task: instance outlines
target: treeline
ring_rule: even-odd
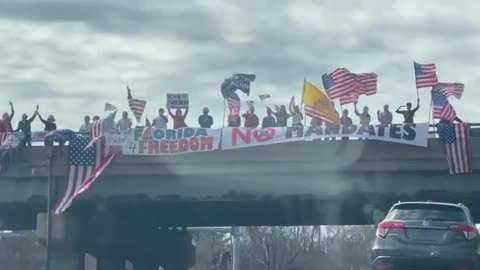
[[[247,270],[370,270],[370,248],[375,234],[373,226],[300,226],[296,227],[243,227],[239,250],[240,254],[240,270]],[[15,232],[11,233],[0,233],[0,269],[19,270],[34,270],[43,269],[45,261],[45,249],[37,241],[34,232]],[[229,234],[209,232],[193,234],[193,241],[196,246],[197,263],[192,270],[231,270],[231,239]]]
[[[251,227],[243,228],[240,249],[240,269],[257,270],[362,270],[370,269],[370,249],[375,232],[373,226],[334,226],[300,227]],[[195,235],[197,250],[197,263],[193,269],[197,270],[231,270],[231,242],[228,234],[214,233],[202,233]]]

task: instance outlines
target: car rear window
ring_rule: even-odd
[[[465,223],[469,221],[466,215],[463,210],[459,207],[445,205],[425,204],[403,204],[397,206],[391,211],[387,217],[387,219],[402,220],[426,220],[439,221],[458,222]]]

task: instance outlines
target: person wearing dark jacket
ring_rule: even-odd
[[[198,122],[200,126],[200,127],[205,128],[211,128],[211,127],[213,124],[213,120],[212,116],[207,113],[209,113],[209,109],[206,107],[204,108],[203,109],[203,114],[198,117]]]
[[[52,131],[57,129],[56,122],[55,124],[55,119],[53,115],[49,115],[46,120],[42,118],[41,114],[39,113],[38,112],[38,116],[42,123],[45,125],[44,130],[45,131],[47,132]]]
[[[18,127],[17,128],[14,132],[22,132],[24,135],[23,146],[28,145],[26,146],[31,146],[31,124],[36,117],[38,113],[38,110],[39,106],[37,105],[36,109],[33,115],[32,115],[29,119],[27,114],[23,114],[22,116],[22,120],[18,123]]]
[[[267,108],[267,116],[263,118],[262,124],[262,128],[275,127],[276,127],[276,120],[273,116],[272,113],[273,113],[271,109],[269,108]]]

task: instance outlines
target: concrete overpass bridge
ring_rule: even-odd
[[[118,262],[129,258],[138,269],[154,269],[160,265],[167,269],[185,269],[192,264],[192,249],[188,233],[170,231],[166,228],[173,226],[236,226],[266,225],[369,224],[374,223],[374,214],[384,212],[397,200],[434,200],[464,203],[470,208],[475,219],[480,221],[480,137],[471,137],[471,144],[474,174],[450,176],[439,139],[430,138],[428,148],[364,140],[298,142],[233,150],[171,156],[149,157],[118,156],[91,188],[77,199],[67,213],[53,218],[53,238],[56,244],[56,270],[67,266],[73,269],[80,269],[76,259],[80,253],[89,252],[98,257],[101,269],[119,269]],[[46,152],[40,147],[33,147],[21,153],[20,162],[9,168],[0,178],[0,217],[3,229],[34,229],[43,225],[44,216],[36,214],[46,212],[49,164]],[[66,149],[54,149],[53,173],[55,180],[55,198],[62,192],[66,163]]]

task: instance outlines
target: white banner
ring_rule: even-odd
[[[106,135],[108,145],[120,149],[124,155],[171,155],[187,153],[204,152],[216,150],[219,148],[221,133],[221,129],[192,128],[168,129],[137,128],[126,134],[110,134]]]
[[[303,127],[284,127],[251,129],[245,128],[224,128],[222,135],[222,149],[226,150],[231,149],[255,146],[290,142],[295,141],[306,141],[325,138],[340,137],[344,137],[384,141],[418,146],[427,147],[428,143],[428,123],[420,123],[418,124],[395,124],[388,126],[362,126],[354,125],[346,127],[335,125],[329,127],[323,126],[318,129],[309,126]]]

